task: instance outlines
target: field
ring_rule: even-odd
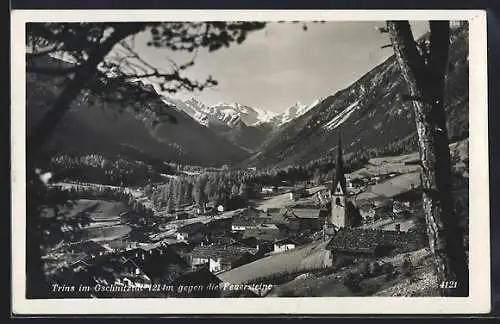
[[[329,242],[316,242],[289,251],[269,256],[217,275],[222,281],[237,284],[244,283],[262,278],[268,277],[276,274],[285,273],[291,273],[311,270],[323,268],[331,266],[332,262],[331,253],[324,249]]]
[[[426,249],[421,249],[408,254],[412,264],[415,265],[415,271],[411,276],[407,277],[400,274],[389,280],[383,275],[365,279],[360,283],[361,289],[358,291],[353,291],[343,284],[343,278],[350,272],[356,269],[357,265],[350,266],[330,274],[317,276],[312,273],[303,274],[288,282],[274,288],[266,297],[286,296],[333,297],[360,296],[369,296],[373,295],[380,296],[431,296],[437,292],[436,278],[428,264],[427,265],[430,251]],[[380,259],[381,262],[392,264],[395,268],[399,269],[403,263],[404,258],[401,254],[396,256]]]
[[[237,210],[225,212],[219,215],[213,216],[201,216],[187,219],[183,220],[174,220],[165,225],[163,225],[161,231],[150,235],[151,240],[156,241],[163,240],[167,238],[176,234],[178,228],[187,225],[199,222],[204,223],[208,223],[212,221],[221,219],[232,218],[245,210],[243,209],[239,209]]]
[[[78,199],[70,206],[62,206],[59,211],[58,215],[69,219],[84,215],[90,219],[90,223],[85,225],[81,230],[79,237],[83,240],[108,241],[122,237],[129,233],[131,229],[128,225],[122,224],[119,215],[121,212],[126,210],[126,206],[120,202],[99,200],[83,199]],[[49,217],[53,217],[54,213],[52,209],[45,210],[45,216]]]
[[[253,202],[256,208],[262,210],[266,210],[270,208],[274,208],[291,207],[297,205],[316,205],[315,195],[318,191],[326,189],[326,186],[322,185],[307,189],[308,197],[304,197],[296,200],[297,201],[291,201],[289,192],[287,192],[280,194],[259,199],[255,199]]]
[[[84,228],[82,235],[82,240],[92,240],[97,242],[114,240],[125,236],[131,231],[131,227],[127,225],[121,224],[123,225],[111,225],[88,228]]]
[[[356,196],[356,200],[378,199],[389,198],[408,191],[410,190],[413,185],[417,189],[420,185],[420,172],[413,172],[400,175],[381,182],[371,186],[365,191],[361,193]]]

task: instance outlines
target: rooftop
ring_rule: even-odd
[[[289,212],[293,215],[299,218],[318,218],[320,210],[318,209],[293,209]]]
[[[391,231],[373,229],[347,228],[343,228],[336,232],[328,244],[327,249],[340,251],[363,252],[373,251],[379,246],[383,246],[392,247],[398,250],[414,250],[418,240],[416,234],[411,232]]]
[[[190,253],[192,257],[203,258],[212,258],[217,259],[219,258],[226,261],[232,261],[237,259],[243,255],[247,253],[253,254],[259,251],[255,248],[250,248],[242,246],[236,245],[212,245],[208,246],[199,246],[194,248]]]
[[[197,222],[193,223],[185,225],[178,229],[179,234],[180,233],[184,233],[195,234],[204,230],[207,228],[206,225],[200,222]]]

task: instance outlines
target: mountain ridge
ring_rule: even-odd
[[[324,99],[302,115],[285,124],[265,141],[258,152],[249,157],[241,166],[272,167],[282,167],[307,163],[311,161],[331,157],[336,151],[337,137],[342,134],[345,153],[354,153],[358,155],[369,154],[375,155],[393,151],[404,153],[416,149],[417,138],[412,107],[400,98],[408,90],[393,54],[383,62],[343,89]],[[468,136],[468,30],[462,26],[451,30],[450,65],[446,80],[445,103],[450,141]]]
[[[138,101],[132,98],[136,106],[120,104],[100,97],[92,92],[80,94],[57,127],[54,135],[44,147],[44,151],[50,151],[80,154],[97,153],[108,155],[122,155],[142,159],[154,158],[181,164],[212,166],[230,165],[246,157],[248,152],[228,141],[224,138],[193,120],[188,114],[177,110],[161,101],[151,85],[123,83],[122,95],[143,94],[149,91],[153,91],[146,101]],[[64,86],[62,78],[32,73],[27,73],[26,132],[30,132],[32,128],[40,119]],[[42,64],[47,66],[62,64],[57,59],[44,57]],[[162,120],[164,113],[171,116],[175,123]]]

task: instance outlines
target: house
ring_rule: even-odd
[[[321,190],[316,193],[319,204],[324,205],[328,204],[331,200],[331,191],[327,189],[322,189],[324,190]]]
[[[261,193],[264,194],[273,194],[276,190],[276,188],[274,187],[269,186],[265,186],[261,188]]]
[[[347,183],[348,190],[349,189],[357,189],[363,187],[365,183],[361,178],[353,178],[355,179],[350,179]]]
[[[186,241],[180,241],[182,242],[178,242],[164,245],[166,247],[168,247],[181,256],[184,254],[188,253],[192,250],[192,246],[185,242]]]
[[[289,193],[290,200],[295,201],[306,196],[307,196],[308,192],[307,192],[306,188],[296,188]]]
[[[217,245],[213,245],[196,247],[190,252],[191,262],[191,266],[195,268],[201,265],[208,265],[209,272],[217,273],[231,269],[252,261],[257,258],[258,249],[234,244],[232,245]]]
[[[270,242],[273,242],[279,239],[281,239],[287,236],[288,232],[282,228],[280,228],[275,224],[262,224],[253,228],[245,230],[243,234],[243,239],[253,238],[257,241],[259,245]]]
[[[114,253],[106,255],[80,260],[62,271],[58,275],[59,278],[64,278],[63,282],[68,285],[78,285],[94,287],[98,284],[102,286],[108,286],[112,285],[121,286],[128,286],[142,289],[150,287],[152,279],[136,261],[127,257],[121,253]],[[93,293],[100,297],[111,297],[115,295],[105,291],[94,291]],[[133,298],[133,295],[128,296]]]
[[[404,201],[406,202],[400,201],[394,201],[393,206],[392,212],[396,215],[398,216],[402,214],[407,211],[410,207],[410,202]]]
[[[66,249],[69,253],[85,253],[88,255],[101,255],[109,251],[106,248],[99,244],[91,240],[87,240],[89,241],[83,241],[69,244]]]
[[[217,206],[217,211],[220,212],[224,212],[225,210],[224,206],[222,204]]]
[[[325,221],[324,218],[320,218],[320,210],[316,209],[301,209],[293,208],[287,214],[287,218],[290,225],[295,222],[299,222],[299,230],[301,231],[310,230],[315,231],[321,229]],[[324,212],[321,214],[324,216]]]
[[[244,231],[250,229],[255,228],[261,224],[269,223],[269,218],[263,216],[260,211],[251,209],[247,209],[244,213],[237,217],[233,218],[231,228],[232,231]]]
[[[215,219],[205,224],[206,226],[206,231],[208,236],[222,236],[227,234],[231,231],[232,219],[230,218],[221,218],[219,219]]]
[[[146,274],[153,281],[165,283],[170,282],[189,269],[188,264],[172,249],[168,247],[160,247],[151,249],[147,251],[139,248],[122,253],[123,257],[131,261],[140,268],[142,272]]]
[[[196,222],[181,227],[177,232],[176,235],[177,240],[186,241],[186,240],[190,242],[197,243],[201,242],[205,238],[207,231],[206,225],[200,222]]]
[[[283,208],[273,207],[271,208],[269,208],[265,209],[265,213],[267,213],[269,215],[277,213],[280,213],[284,211]]]
[[[375,210],[374,205],[370,202],[368,202],[358,206],[358,209],[361,216],[365,221],[369,220],[373,220],[375,217]]]
[[[178,220],[182,220],[187,219],[191,216],[186,212],[179,212],[181,213],[177,213],[175,219]]]
[[[244,231],[257,227],[258,223],[259,223],[258,219],[241,218],[237,218],[233,220],[231,227],[231,231]]]
[[[421,189],[413,189],[399,194],[392,197],[394,201],[394,202],[398,201],[404,204],[405,206],[410,207],[422,202],[422,193]]]
[[[287,251],[293,249],[297,246],[300,245],[298,242],[289,238],[285,238],[274,242],[274,252],[282,252]]]

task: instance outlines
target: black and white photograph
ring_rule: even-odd
[[[373,311],[374,306],[356,304],[357,297],[369,297],[387,312],[399,311],[394,305],[401,300],[411,312],[487,311],[489,299],[489,245],[487,121],[484,18],[479,11],[394,14],[344,13],[323,11],[305,13],[205,12],[111,13],[55,12],[13,14],[16,45],[12,48],[13,101],[12,112],[13,259],[14,297],[44,313],[43,301],[62,312],[90,299],[126,312],[167,300],[161,312],[177,313],[183,300],[189,300],[181,312],[250,312],[254,301],[260,311],[344,312],[350,300],[350,312]],[[304,306],[294,310],[294,300],[305,301]]]

